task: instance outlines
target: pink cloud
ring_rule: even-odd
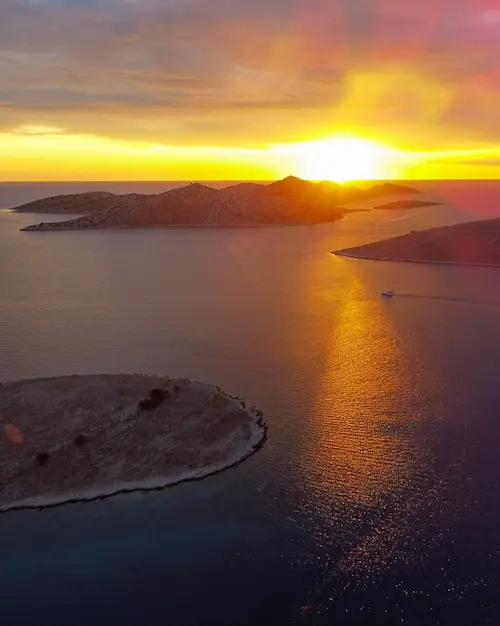
[[[413,125],[446,124],[482,137],[497,131],[499,125],[491,108],[500,90],[500,77],[496,59],[500,57],[499,0],[422,0],[411,2],[399,0],[231,0],[178,2],[159,0],[138,0],[124,4],[118,0],[39,0],[35,3],[0,0],[0,104],[4,128],[39,124],[89,132],[114,132],[134,137],[136,121],[152,135],[158,134],[180,142],[197,131],[200,142],[212,140],[216,132],[225,141],[235,133],[230,126],[237,117],[243,136],[246,126],[265,137],[294,137],[298,110],[304,123],[310,124],[311,132],[332,126],[345,96],[351,74],[391,75],[389,69],[409,76],[407,82],[391,89],[390,77],[379,87],[382,94],[353,124],[375,128],[378,119],[395,127],[411,120]],[[449,104],[431,121],[421,114],[423,99],[433,100],[433,92],[424,97],[415,82],[423,75],[432,84],[440,83],[453,95]]]

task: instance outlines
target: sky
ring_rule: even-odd
[[[375,165],[360,166],[359,177],[414,178],[494,178],[500,176],[500,0],[0,0],[0,180],[157,180],[274,179],[288,174],[356,178],[355,163],[368,154]]]

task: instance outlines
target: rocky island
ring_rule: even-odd
[[[128,491],[158,489],[184,481],[198,479],[237,464],[257,450],[265,441],[266,427],[259,411],[247,407],[243,401],[225,394],[218,388],[186,380],[137,375],[97,375],[93,376],[72,376],[11,382],[0,385],[0,511],[23,508],[35,508],[83,500],[96,499]]]
[[[167,227],[180,226],[247,226],[301,224],[313,224],[331,222],[341,219],[347,211],[343,205],[347,203],[386,195],[419,193],[413,188],[387,183],[380,183],[368,188],[340,185],[329,182],[312,183],[292,176],[270,184],[245,183],[217,189],[196,183],[157,194],[133,194],[119,195],[94,192],[39,200],[13,209],[18,212],[46,212],[85,213],[81,217],[54,223],[43,223],[27,226],[21,230],[72,230],[110,228]]]
[[[488,266],[500,267],[500,218],[465,223],[449,226],[439,227],[421,231],[413,231],[409,234],[334,252],[332,253],[341,256],[363,259],[425,263]]]
[[[401,200],[379,205],[374,207],[375,210],[404,210],[417,208],[421,208],[433,206],[438,206],[440,203],[432,201],[416,200]]]
[[[89,213],[99,209],[103,201],[109,201],[117,197],[115,194],[108,192],[95,191],[76,194],[71,194],[54,196],[33,201],[14,208],[13,211],[23,213],[71,213],[75,214],[82,213]]]

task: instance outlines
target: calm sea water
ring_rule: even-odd
[[[17,512],[0,516],[0,602],[1,624],[101,625],[149,623],[208,626],[306,624],[370,625],[499,624],[498,588],[500,569],[500,270],[358,261],[331,256],[331,250],[417,229],[500,214],[500,183],[430,183],[429,189],[452,204],[404,213],[359,213],[327,226],[208,230],[195,229],[40,233],[18,232],[38,217],[0,211],[0,380],[71,373],[138,372],[179,375],[218,384],[264,410],[270,437],[263,450],[235,469],[203,481],[149,494],[135,494],[37,512]],[[392,301],[379,298],[385,288],[399,294]]]

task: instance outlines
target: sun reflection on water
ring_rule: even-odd
[[[313,454],[309,449],[307,457],[315,459],[315,466],[306,468],[309,478],[317,487],[334,491],[346,500],[369,505],[375,503],[382,495],[395,489],[407,480],[411,455],[408,442],[398,434],[401,423],[394,401],[404,402],[406,373],[400,347],[390,320],[379,302],[374,301],[365,291],[362,281],[354,276],[339,305],[326,354],[323,372],[316,397],[314,430],[307,445],[316,447]]]

